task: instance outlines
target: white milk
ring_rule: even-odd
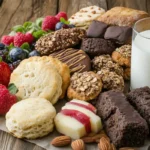
[[[140,33],[142,36],[149,37],[149,39],[144,38],[137,34],[133,42],[132,40],[132,49],[131,66],[131,89],[140,88],[138,87],[149,86],[150,88],[150,30],[146,30],[146,31]]]

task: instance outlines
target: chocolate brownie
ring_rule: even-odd
[[[133,90],[129,93],[127,95],[127,99],[134,107],[147,122],[150,128],[150,88],[146,86],[147,87],[138,88],[134,90]]]
[[[146,122],[140,115],[130,104],[127,100],[125,96],[122,92],[111,90],[112,91],[105,92],[101,94],[100,95],[97,100],[96,106],[98,111],[98,115],[102,118],[104,124],[104,128],[105,128],[108,135],[116,147],[131,147],[142,146],[144,143],[146,137],[149,132],[148,126]]]
[[[110,54],[115,50],[115,46],[114,42],[110,41],[111,40],[107,40],[100,38],[83,38],[81,46],[81,49],[88,53],[91,57],[98,56],[104,54]]]

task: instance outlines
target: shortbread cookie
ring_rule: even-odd
[[[88,6],[90,7],[86,7],[79,10],[80,11],[76,13],[69,18],[69,22],[72,24],[73,24],[78,27],[80,27],[90,25],[90,23],[94,20],[95,20],[103,14],[105,13],[105,10],[104,9],[97,6]]]
[[[21,101],[13,105],[9,111],[6,115],[6,126],[8,129],[8,131],[16,137],[19,138],[34,139],[45,136],[46,135],[53,131],[54,123],[54,118],[56,114],[56,111],[52,104],[50,102],[43,98],[30,98]]]
[[[83,38],[81,46],[81,49],[85,51],[87,53],[92,57],[101,55],[106,54],[112,54],[112,53],[115,49],[116,48],[114,42],[112,42],[112,41],[101,38]]]
[[[103,85],[103,90],[118,90],[123,91],[124,89],[124,81],[122,76],[120,76],[114,72],[111,72],[107,69],[102,69],[102,70],[97,72],[98,75],[100,75]]]
[[[121,46],[121,47],[116,49],[112,54],[112,57],[113,61],[117,63],[122,66],[129,67],[131,66],[131,45],[125,45]]]
[[[18,91],[16,94],[16,95],[18,98],[18,100],[22,100],[22,99],[38,97],[47,99],[48,100],[53,104],[57,102],[59,98],[62,93],[62,79],[60,75],[56,69],[52,66],[51,67],[47,65],[43,62],[39,61],[30,61],[30,59],[26,59],[28,60],[23,60],[18,67],[14,70],[12,74],[11,73],[10,83],[14,83],[18,89]]]
[[[109,10],[104,14],[98,18],[98,20],[110,25],[126,26],[128,26],[132,27],[134,23],[140,19],[144,18],[149,17],[148,13],[147,13],[144,11],[137,10],[129,8],[123,7],[115,7]]]
[[[90,71],[91,69],[91,60],[87,54],[82,50],[80,50],[72,48],[68,48],[68,49],[61,50],[53,53],[49,56],[51,56],[58,59],[63,62],[67,64],[69,66],[71,74],[73,74],[75,72],[81,72]]]
[[[101,71],[102,69],[106,69],[112,72],[114,72],[118,74],[119,75],[123,76],[123,68],[116,63],[113,62],[111,57],[109,56],[111,55],[103,55],[99,56],[94,57],[93,61],[92,59],[92,66],[95,71]]]
[[[51,68],[51,66],[52,66],[57,69],[58,72],[62,78],[62,93],[60,97],[61,99],[64,98],[65,94],[70,82],[70,72],[69,68],[66,64],[61,62],[61,61],[56,58],[54,58],[50,56],[44,56],[42,57],[32,57],[26,60],[27,61],[39,62],[39,61],[43,62]]]
[[[48,55],[56,51],[72,47],[78,44],[79,44],[79,43],[84,36],[85,38],[86,33],[84,29],[74,28],[71,28],[67,29],[63,29],[53,32],[50,33],[45,35],[46,36],[42,36],[36,43],[35,47],[38,52],[42,55]]]
[[[71,78],[71,82],[67,92],[67,95],[69,99],[75,99],[73,98],[83,100],[85,101],[92,100],[97,97],[100,92],[101,92],[102,88],[102,84],[101,80],[99,76],[93,72],[85,72],[81,73],[74,73],[72,77]]]

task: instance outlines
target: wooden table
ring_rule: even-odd
[[[69,16],[78,11],[80,8],[92,5],[96,5],[101,7],[107,10],[115,6],[124,6],[142,10],[144,10],[150,13],[150,1],[148,0],[0,0],[0,22],[1,20],[0,27],[0,37],[5,34],[9,33],[11,28],[15,25],[20,24],[21,24],[26,21],[30,21],[28,20],[34,21],[36,18],[48,15],[55,15],[58,11],[63,11],[67,12],[68,16]],[[0,131],[0,150],[43,150],[43,148],[41,148],[35,145],[25,141],[15,138],[7,133]]]

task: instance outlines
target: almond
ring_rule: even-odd
[[[59,136],[55,138],[51,141],[51,144],[56,147],[60,147],[68,145],[71,143],[71,138],[68,136]]]
[[[99,149],[102,150],[112,150],[111,144],[109,140],[107,138],[103,137],[100,139],[100,143],[98,145]]]
[[[120,150],[136,150],[134,148],[130,147],[124,147],[122,148],[118,149]]]
[[[78,139],[78,140],[73,141],[71,144],[72,149],[75,150],[85,150],[85,145],[82,139]]]

